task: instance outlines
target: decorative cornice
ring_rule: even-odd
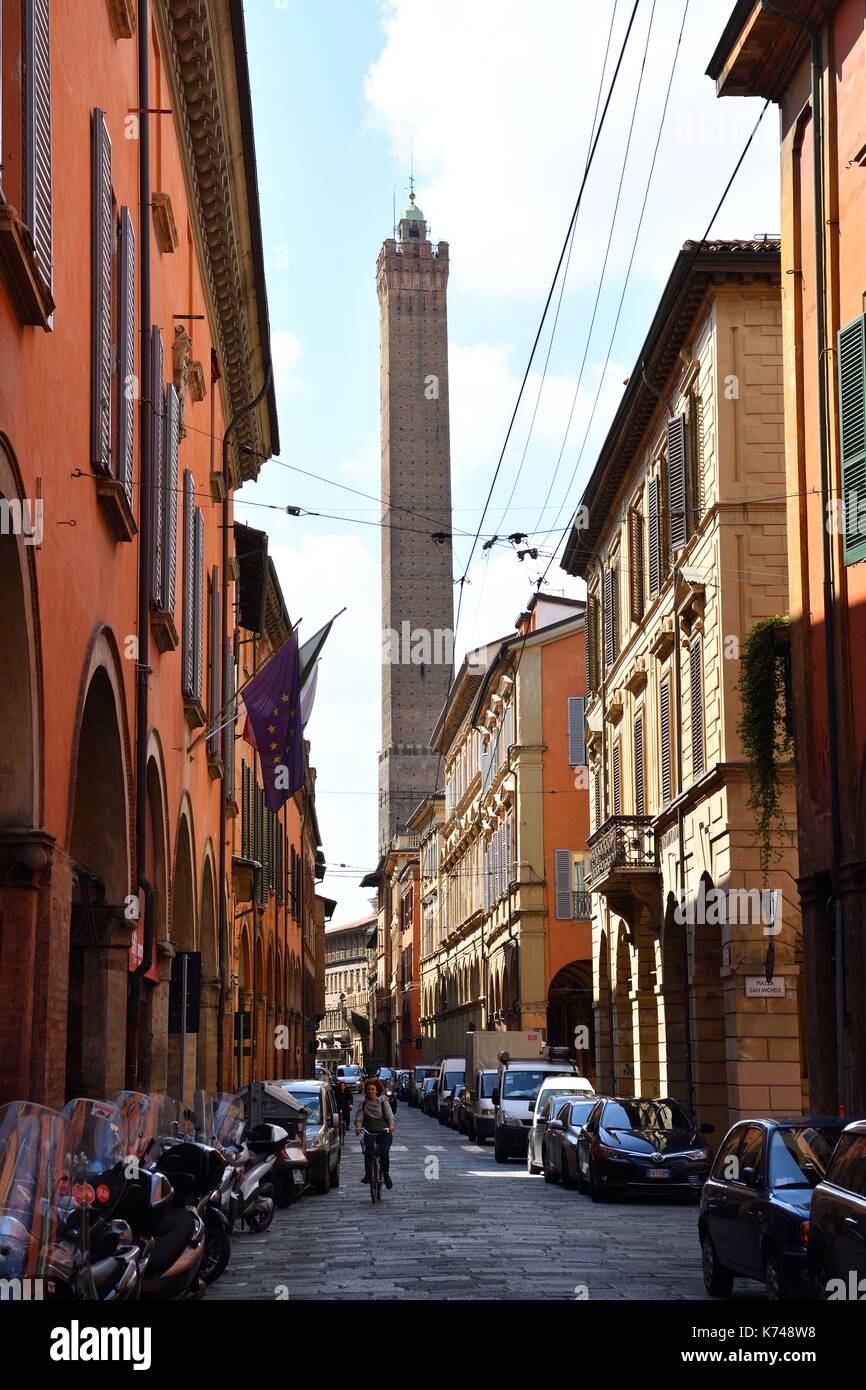
[[[233,414],[252,399],[261,387],[267,345],[262,342],[255,311],[258,288],[250,283],[250,243],[254,236],[248,224],[247,191],[238,177],[243,167],[236,71],[227,71],[223,51],[232,42],[227,0],[157,0],[154,9],[165,54],[175,122],[187,176],[187,187],[208,297],[211,303],[214,335],[228,397],[229,414]],[[265,406],[242,420],[238,430],[238,442],[255,453],[240,453],[240,478],[256,478],[263,461],[273,451]],[[237,149],[230,152],[229,141],[237,142]]]

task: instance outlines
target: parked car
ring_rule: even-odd
[[[551,1098],[555,1100],[577,1094],[593,1098],[595,1093],[591,1083],[584,1077],[575,1075],[571,1077],[553,1076],[545,1078],[540,1086],[536,1096],[527,1148],[527,1169],[530,1174],[537,1174],[543,1171],[542,1148],[546,1120],[558,1110],[558,1106],[545,1111],[546,1102]],[[544,1124],[539,1122],[543,1113],[545,1118]]]
[[[424,1081],[429,1078],[435,1079],[438,1075],[439,1063],[431,1065],[417,1066],[412,1070],[410,1077],[408,1103],[411,1107],[420,1107],[422,1090]]]
[[[437,1080],[437,1108],[439,1123],[445,1125],[448,1121],[448,1114],[450,1106],[450,1094],[456,1086],[465,1082],[465,1063],[463,1057],[448,1057],[441,1062]]]
[[[798,1117],[787,1119],[751,1119],[735,1124],[724,1138],[702,1191],[699,1225],[704,1283],[709,1293],[722,1297],[730,1295],[735,1276],[764,1281],[769,1299],[805,1297],[810,1290],[806,1248],[811,1247],[810,1210],[814,1189],[825,1175],[846,1122],[838,1117]]]
[[[363,1085],[363,1078],[360,1066],[353,1064],[338,1064],[336,1071],[336,1082],[343,1081],[355,1092],[361,1093]]]
[[[861,1280],[866,1278],[866,1119],[847,1124],[840,1137],[827,1170],[812,1193],[808,1249],[808,1268],[813,1290],[818,1298],[832,1300],[863,1298]]]
[[[465,1131],[470,1140],[484,1145],[488,1138],[493,1138],[495,1115],[495,1110],[492,1097],[496,1085],[498,1070],[480,1069],[475,1072],[471,1087],[467,1088],[464,1099],[465,1119]]]
[[[561,1060],[543,1057],[501,1061],[492,1097],[495,1107],[494,1136],[494,1156],[497,1162],[506,1163],[511,1156],[526,1157],[530,1129],[532,1125],[536,1097],[544,1081],[550,1077],[577,1076],[577,1065],[565,1058]]]
[[[584,1096],[579,1099],[549,1095],[544,1101],[541,1113],[536,1121],[542,1135],[540,1149],[544,1179],[549,1183],[561,1182],[567,1189],[579,1184],[577,1148],[581,1132],[596,1103],[596,1097]]]
[[[329,1080],[313,1079],[280,1081],[281,1087],[290,1094],[297,1103],[307,1108],[304,1145],[308,1160],[308,1179],[319,1193],[325,1194],[333,1187],[339,1186],[341,1170],[342,1136],[339,1114]]]
[[[420,1107],[424,1113],[431,1117],[435,1117],[437,1110],[437,1086],[438,1076],[427,1078],[424,1081],[421,1094]]]
[[[714,1130],[712,1125],[698,1125],[677,1102],[669,1098],[625,1098],[600,1099],[588,1119],[578,1140],[579,1182],[598,1203],[614,1193],[675,1191],[693,1194],[697,1199],[710,1170],[712,1154],[703,1137]]]
[[[450,1127],[459,1131],[461,1127],[461,1116],[466,1087],[461,1083],[453,1088],[448,1105],[446,1124]]]
[[[404,1069],[397,1070],[397,1096],[398,1100],[408,1103],[409,1099],[409,1086],[411,1075],[411,1071]]]

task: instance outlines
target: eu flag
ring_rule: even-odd
[[[305,783],[305,761],[299,685],[299,651],[297,636],[293,633],[267,662],[260,672],[250,680],[242,693],[248,716],[249,740],[257,749],[260,756],[265,797],[270,810],[275,813]]]

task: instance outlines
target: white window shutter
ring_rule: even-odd
[[[555,915],[557,920],[567,920],[573,918],[572,875],[572,851],[568,849],[555,849],[554,854],[555,894]]]

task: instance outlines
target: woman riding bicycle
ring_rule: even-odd
[[[381,1164],[383,1178],[386,1188],[391,1189],[393,1185],[389,1169],[389,1152],[395,1128],[395,1122],[392,1109],[384,1094],[384,1086],[372,1077],[365,1082],[363,1096],[355,1115],[355,1132],[359,1135],[363,1132],[365,1172],[361,1183],[370,1183],[371,1158],[374,1151],[378,1152]]]

